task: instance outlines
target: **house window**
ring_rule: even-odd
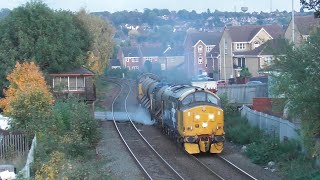
[[[255,41],[257,42],[254,42],[254,48],[256,48],[260,46],[260,42],[259,41]]]
[[[236,46],[237,51],[238,50],[242,50],[246,49],[246,48],[244,43],[237,43]]]
[[[202,53],[203,51],[203,47],[204,46],[200,45],[198,47],[198,53]]]
[[[139,58],[132,58],[132,62],[139,62]]]
[[[85,89],[85,77],[77,76],[70,76],[72,77],[66,76],[68,77],[54,77],[53,82],[53,87],[54,91],[61,91],[59,90],[66,91],[84,91]]]
[[[203,62],[203,58],[202,57],[198,57],[198,64],[202,64]]]
[[[238,58],[238,67],[246,67],[245,60],[245,58]]]
[[[214,45],[208,45],[210,46],[206,46],[206,51],[209,52],[214,48]]]

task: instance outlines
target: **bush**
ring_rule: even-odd
[[[228,98],[226,94],[224,94],[220,96],[221,103],[222,109],[223,107],[225,117],[227,116],[236,114],[238,111],[236,106],[232,105],[228,102]]]
[[[227,116],[225,119],[225,124],[226,138],[231,141],[235,143],[245,145],[245,144],[249,144],[256,141],[260,138],[261,138],[262,134],[258,128],[251,127],[245,118],[240,117],[239,114],[235,114],[232,116]]]
[[[320,176],[319,169],[314,168],[312,160],[306,158],[301,152],[301,148],[299,142],[290,140],[288,141],[280,142],[278,137],[274,135],[268,135],[264,133],[257,128],[250,126],[248,122],[245,118],[240,117],[239,113],[235,113],[232,115],[227,115],[225,119],[225,124],[226,138],[231,141],[236,143],[243,144],[248,144],[245,154],[256,164],[265,165],[271,161],[276,162],[280,175],[286,179],[319,179]]]

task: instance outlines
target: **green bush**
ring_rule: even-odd
[[[251,127],[246,119],[241,117],[239,113],[235,113],[227,115],[225,119],[225,124],[226,138],[230,141],[240,144],[247,145],[245,153],[252,161],[257,164],[264,165],[271,161],[276,162],[276,168],[281,176],[286,179],[320,179],[320,175],[319,170],[313,167],[313,161],[305,157],[301,152],[301,148],[300,144],[296,141],[290,140],[285,140],[284,142],[280,142],[278,137],[274,135],[268,135],[261,131],[255,127]]]
[[[226,94],[221,95],[219,96],[221,101],[221,105],[224,111],[225,118],[227,116],[236,114],[238,111],[236,106],[232,105],[228,102],[228,98]]]
[[[244,145],[249,144],[256,141],[260,138],[261,138],[262,134],[258,128],[254,128],[250,126],[246,119],[239,116],[239,115],[235,114],[232,116],[227,116],[225,119],[225,124],[226,138],[231,141],[235,143]]]

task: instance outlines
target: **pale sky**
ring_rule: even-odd
[[[299,11],[301,6],[299,0],[43,0],[50,8],[57,9],[61,9],[74,11],[78,11],[81,7],[85,7],[88,11],[92,12],[96,12],[107,11],[112,12],[126,10],[131,11],[136,9],[141,12],[145,8],[151,9],[155,8],[159,9],[180,10],[185,9],[190,11],[195,9],[198,13],[206,11],[209,8],[212,12],[216,9],[220,11],[230,11],[228,12],[240,11],[240,8],[244,6],[249,8],[249,12],[257,11],[256,12],[264,11],[269,13],[272,7],[272,11],[277,9],[281,11],[285,10],[290,11],[292,10],[292,2],[294,2],[294,10]],[[0,0],[0,8],[7,8],[12,9],[29,1],[30,0]]]

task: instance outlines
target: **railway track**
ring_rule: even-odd
[[[200,175],[191,176],[180,169],[176,163],[171,161],[169,164],[156,150],[157,149],[160,153],[162,148],[158,149],[154,146],[150,145],[147,140],[139,131],[140,131],[131,120],[128,114],[126,120],[130,123],[121,121],[117,122],[113,115],[113,121],[116,128],[125,145],[147,178],[152,179],[194,179]],[[247,173],[226,159],[219,155],[213,155],[211,154],[195,156],[187,154],[185,161],[191,163],[187,159],[191,156],[197,163],[192,165],[201,175],[202,178],[211,177],[208,179],[233,179],[237,180],[248,179],[257,179]],[[112,112],[114,116],[114,111],[127,112],[126,102],[130,94],[131,90],[130,86],[127,84],[113,79],[112,82],[122,87],[112,104]],[[184,172],[183,176],[176,171],[170,164],[176,165],[175,166],[179,172]]]
[[[244,180],[257,180],[257,179],[231,162],[225,158],[220,155],[199,155],[197,156],[193,155],[192,157],[198,162],[200,163],[206,168],[211,171],[215,174],[221,179]]]
[[[164,159],[148,142],[141,134],[134,124],[131,120],[129,115],[127,115],[127,120],[131,123],[123,122],[119,122],[115,121],[114,113],[116,108],[115,105],[116,104],[119,106],[117,110],[121,110],[127,113],[126,101],[131,91],[131,87],[124,83],[120,83],[114,80],[112,82],[119,85],[121,89],[119,93],[114,100],[112,105],[113,121],[116,128],[121,138],[129,151],[142,170],[145,174],[147,178],[152,179],[184,179],[168,162],[164,160]],[[119,107],[124,107],[120,109]]]

